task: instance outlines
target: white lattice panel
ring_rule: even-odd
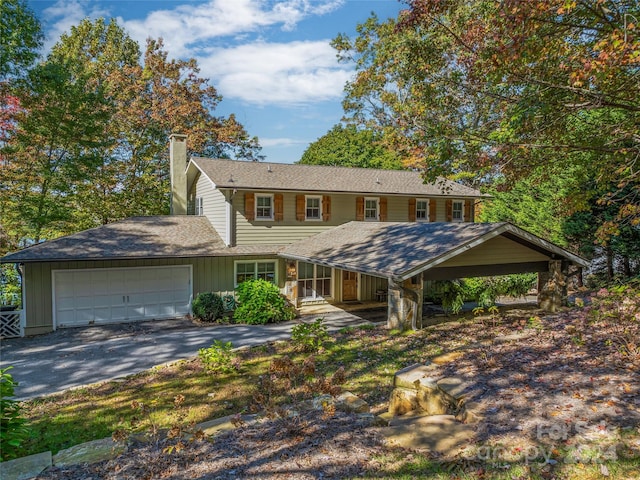
[[[0,312],[0,338],[12,338],[21,336],[21,311],[11,311],[7,312]]]

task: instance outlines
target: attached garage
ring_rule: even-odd
[[[114,268],[63,270],[52,271],[54,326],[58,328],[167,318],[171,318],[188,314],[192,295],[192,267],[188,265],[129,268]]]

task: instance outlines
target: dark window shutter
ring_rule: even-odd
[[[364,197],[357,197],[356,200],[356,220],[359,221],[363,221],[364,219]]]
[[[434,222],[436,221],[437,209],[436,211],[437,205],[436,200],[434,199],[429,199],[429,220],[430,222]]]
[[[387,199],[386,197],[382,197],[379,201],[380,210],[379,215],[379,220],[383,222],[388,220],[387,219]]]
[[[303,195],[297,195],[296,198],[296,220],[300,221],[304,221],[306,217],[306,203],[305,196]]]
[[[471,209],[472,204],[471,200],[465,200],[464,207],[464,221],[467,222],[471,222],[472,220],[472,216],[471,212],[472,208]]]
[[[284,216],[283,195],[281,194],[274,194],[274,219],[276,222],[280,222],[284,220]]]
[[[446,220],[450,223],[453,219],[453,211],[452,206],[453,202],[451,199],[447,199],[446,202]]]
[[[255,197],[253,193],[245,193],[245,216],[248,221],[253,221],[255,218]]]
[[[416,199],[414,198],[410,198],[408,204],[408,219],[411,223],[412,222],[416,221]]]
[[[330,220],[331,212],[331,197],[326,195],[322,197],[322,219],[326,222]]]

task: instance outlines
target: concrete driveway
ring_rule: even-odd
[[[200,348],[210,346],[214,340],[231,341],[234,347],[252,346],[272,341],[290,338],[291,327],[302,321],[312,321],[319,317],[323,317],[331,332],[343,327],[386,321],[386,309],[367,310],[348,312],[340,310],[327,313],[303,316],[291,322],[260,326],[230,325],[197,325],[186,319],[181,319],[88,327],[58,330],[50,334],[34,337],[3,340],[0,346],[0,367],[13,366],[10,372],[19,385],[16,389],[16,399],[27,399],[50,394],[72,388],[130,375],[159,365],[195,356]]]

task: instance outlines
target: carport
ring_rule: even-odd
[[[279,255],[285,258],[384,278],[388,279],[388,324],[390,328],[421,328],[422,313],[423,281],[428,280],[447,280],[460,278],[534,272],[538,273],[538,304],[545,310],[554,311],[567,302],[567,274],[569,265],[584,267],[589,264],[585,259],[509,223],[436,223],[350,222],[343,225],[292,244],[284,248]]]

